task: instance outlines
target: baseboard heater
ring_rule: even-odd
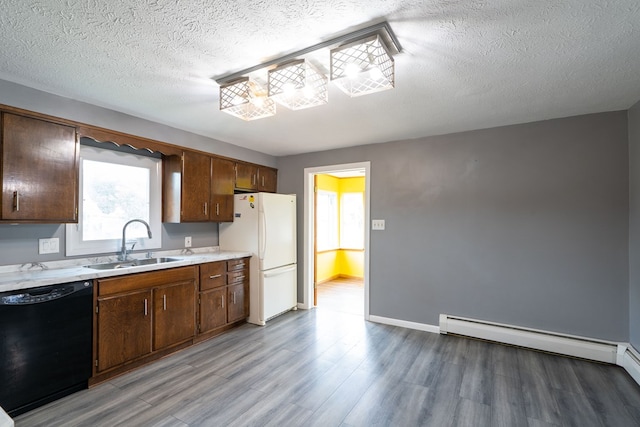
[[[476,338],[559,354],[614,364],[618,364],[619,354],[619,345],[615,343],[533,329],[526,328],[448,315],[440,314],[440,334],[452,334]]]

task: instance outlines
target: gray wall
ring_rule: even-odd
[[[612,112],[440,136],[278,158],[279,192],[294,193],[303,201],[303,168],[366,161],[371,161],[371,218],[386,220],[386,231],[371,231],[370,312],[374,315],[436,325],[439,313],[444,313],[604,339],[627,341],[629,328],[628,305],[628,145],[626,112]],[[302,262],[302,205],[298,208],[299,237],[298,262]],[[299,296],[302,291],[302,275],[299,276]]]
[[[630,186],[629,243],[629,268],[630,282],[629,302],[630,324],[630,342],[636,349],[640,349],[640,102],[639,102],[628,111],[629,130]]]
[[[164,125],[117,112],[104,108],[47,93],[6,81],[0,79],[0,104],[7,105],[110,129],[204,151],[269,166],[275,166],[276,161],[275,157],[183,131]],[[65,240],[64,225],[22,224],[18,225],[0,224],[0,265],[6,265],[57,260],[64,259],[64,244]],[[184,248],[184,236],[192,236],[193,247],[200,247],[218,245],[218,226],[214,223],[206,224],[163,224],[162,250]],[[61,254],[38,255],[38,239],[56,237],[60,238]]]
[[[8,265],[76,258],[87,258],[87,256],[71,257],[64,257],[65,240],[65,226],[60,224],[20,224],[16,225],[0,224],[0,265]],[[218,246],[218,226],[214,223],[194,223],[192,224],[162,224],[162,248],[157,250],[171,250],[184,248],[184,237],[192,236],[192,247]],[[38,255],[38,239],[56,237],[60,239],[61,252],[57,254]],[[139,250],[132,253],[140,253]]]

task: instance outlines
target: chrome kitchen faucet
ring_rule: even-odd
[[[126,261],[128,256],[127,254],[126,241],[126,229],[128,225],[134,222],[139,222],[145,225],[147,229],[149,239],[152,238],[152,233],[149,224],[145,221],[141,219],[132,219],[126,223],[123,227],[122,234],[122,243],[121,252],[118,258],[121,261]],[[133,251],[133,245],[132,248]]]

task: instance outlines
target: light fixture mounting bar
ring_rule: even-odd
[[[368,35],[379,34],[393,53],[400,53],[402,48],[398,40],[387,21],[384,21],[379,23],[330,39],[291,53],[256,65],[233,73],[227,74],[212,78],[217,83],[221,85],[232,81],[255,71],[291,60],[323,48],[353,41]]]

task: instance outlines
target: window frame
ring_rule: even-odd
[[[317,189],[316,218],[316,250],[319,252],[339,250],[339,219],[339,196],[338,192],[321,189]],[[325,242],[319,237],[320,233],[319,229],[321,222],[318,216],[320,212],[320,196],[333,196],[334,206],[335,208],[332,214],[333,224],[329,224],[329,227],[334,229],[327,232],[335,231],[333,238],[328,241],[328,245],[325,247],[320,244]]]
[[[149,179],[149,223],[152,233],[152,238],[127,238],[127,246],[129,250],[135,241],[135,250],[145,250],[158,249],[162,247],[162,159],[111,149],[81,144],[79,159],[79,177],[78,224],[66,224],[65,230],[66,234],[65,256],[94,255],[114,252],[119,254],[122,244],[121,229],[118,238],[86,241],[82,240],[83,214],[83,180],[84,160],[147,168],[150,172]]]

